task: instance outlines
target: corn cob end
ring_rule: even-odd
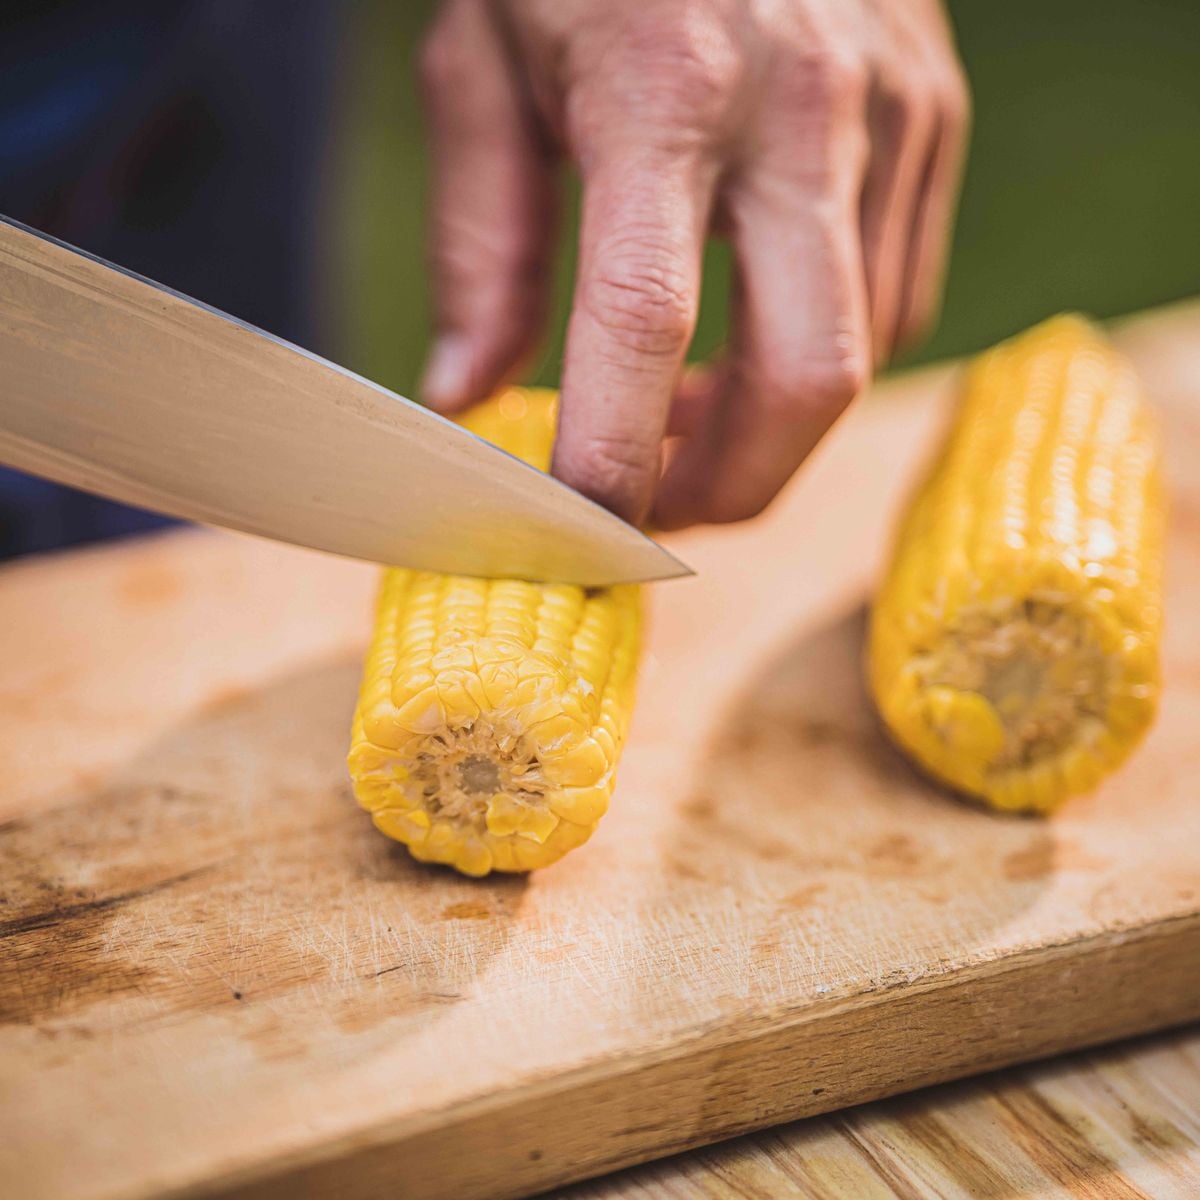
[[[1142,640],[1113,629],[1103,613],[1060,593],[1032,590],[1023,597],[1003,598],[965,608],[940,638],[910,656],[899,671],[890,674],[880,653],[873,683],[884,720],[898,742],[943,783],[1003,810],[1049,813],[1072,795],[1088,791],[1128,756],[1154,719],[1158,692],[1157,660]],[[890,634],[876,626],[873,637],[885,642]]]

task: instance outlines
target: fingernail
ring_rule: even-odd
[[[471,379],[472,357],[469,339],[462,334],[446,334],[436,340],[424,368],[420,384],[420,396],[425,403],[438,410],[452,409],[467,400]]]

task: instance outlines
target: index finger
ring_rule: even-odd
[[[579,268],[567,340],[558,435],[552,469],[559,478],[632,522],[643,520],[659,476],[660,451],[674,389],[696,322],[703,245],[712,188],[711,170],[699,156],[681,149],[645,149],[605,154],[585,175]]]

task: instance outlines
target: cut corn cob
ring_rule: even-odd
[[[1072,794],[1089,790],[1130,753],[1153,719],[1159,690],[1159,652],[1165,509],[1155,422],[1130,366],[1086,319],[1061,315],[983,355],[970,367],[960,408],[942,451],[903,517],[894,554],[872,612],[868,661],[872,691],[887,726],[898,743],[935,777],[998,808],[1049,812]]]
[[[640,600],[634,585],[600,589],[443,575],[392,568],[385,572],[357,710],[348,762],[356,797],[384,834],[403,842],[419,860],[448,864],[469,875],[528,870],[548,865],[588,838],[607,808],[632,703],[640,632]],[[464,425],[543,471],[549,467],[556,401],[553,392],[510,389],[467,414]]]

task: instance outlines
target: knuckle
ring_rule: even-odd
[[[922,60],[914,58],[889,63],[888,68],[880,74],[883,79],[889,81],[891,89],[897,94],[900,104],[908,110],[928,111],[937,105],[940,79],[937,71],[928,68]]]
[[[852,48],[830,44],[807,49],[800,55],[794,67],[793,81],[799,100],[825,113],[838,113],[857,110],[868,92],[869,73],[866,61],[862,54]]]
[[[872,97],[866,61],[855,51],[838,47],[822,46],[795,49],[774,79],[776,119],[793,130],[794,137],[806,147],[802,157],[807,171],[827,171],[829,158],[840,155],[857,126],[865,132],[867,109]]]
[[[736,90],[741,71],[741,57],[727,31],[709,15],[694,7],[684,6],[680,11],[666,12],[652,8],[643,19],[631,23],[624,48],[644,92],[645,107],[686,115],[694,122],[703,122],[720,113]]]
[[[934,129],[937,118],[938,103],[933,83],[920,72],[899,69],[890,71],[881,77],[876,88],[872,90],[869,102],[872,126],[888,139],[919,138]]]
[[[636,512],[651,487],[658,468],[657,449],[634,436],[608,432],[588,432],[571,456],[570,482],[584,494],[617,507],[625,513]]]
[[[844,352],[817,360],[807,360],[788,370],[782,377],[767,375],[761,382],[763,406],[771,419],[789,423],[800,421],[828,422],[841,413],[866,386],[868,373],[864,354]]]
[[[598,256],[602,264],[586,290],[586,306],[590,315],[620,346],[640,354],[672,357],[682,353],[690,339],[696,315],[696,301],[693,288],[674,251],[656,251],[653,246],[642,243],[634,248],[613,250],[600,246]]]
[[[940,90],[940,103],[943,119],[951,130],[963,133],[970,127],[972,115],[972,99],[969,84],[963,71],[956,67],[948,75]]]
[[[837,414],[844,410],[865,387],[868,379],[868,369],[863,355],[845,353],[818,363],[809,363],[802,378],[803,402],[821,413]]]
[[[856,52],[840,48],[827,50],[820,60],[820,74],[828,91],[835,96],[858,98],[865,94],[870,79],[867,64],[863,56]]]

